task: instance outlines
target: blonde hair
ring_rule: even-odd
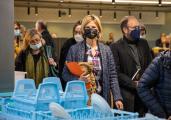
[[[41,38],[43,37],[38,33],[39,32],[35,29],[30,29],[28,30],[27,30],[23,40],[25,41],[23,41],[23,45],[22,49],[24,50],[28,48],[29,46],[29,44],[31,40],[34,35],[39,35],[41,40],[42,44],[45,45],[45,40]]]
[[[93,21],[96,25],[98,29],[99,33],[99,40],[102,40],[102,27],[100,19],[95,15],[88,15],[84,17],[82,21],[81,28],[82,34],[84,34],[84,29],[87,24]]]

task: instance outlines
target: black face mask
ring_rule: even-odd
[[[86,38],[93,39],[98,36],[98,32],[97,29],[91,28],[87,28],[85,29],[84,30],[84,37]]]

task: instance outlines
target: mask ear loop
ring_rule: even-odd
[[[97,35],[97,41],[99,41],[100,37],[99,33],[100,33],[98,30]]]

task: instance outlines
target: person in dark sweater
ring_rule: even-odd
[[[38,87],[39,83],[41,83],[43,78],[46,77],[48,77],[50,74],[49,67],[51,66],[49,65],[56,66],[56,64],[54,61],[54,59],[49,57],[46,52],[47,48],[51,48],[50,46],[46,46],[45,43],[45,42],[41,37],[41,35],[34,29],[32,29],[27,31],[25,36],[24,38],[24,42],[23,47],[21,51],[17,57],[15,61],[15,70],[18,71],[23,71],[27,72],[26,77],[29,78],[34,79],[35,81],[36,86]],[[51,49],[47,50],[50,51],[50,50]]]
[[[35,25],[35,29],[41,34],[43,39],[45,40],[46,44],[47,45],[52,47],[53,49],[55,47],[54,44],[53,38],[51,36],[44,21],[38,20]]]
[[[161,118],[171,118],[171,51],[160,52],[159,56],[157,56],[146,70],[142,76],[139,82],[138,87],[138,91],[139,95],[145,104],[148,108],[150,112],[151,113]]]
[[[66,83],[64,79],[63,81],[62,75],[63,69],[66,59],[66,57],[71,46],[77,43],[78,42],[84,41],[83,40],[83,39],[81,31],[81,21],[77,21],[73,28],[73,37],[67,40],[63,45],[61,49],[59,63],[59,76],[61,80],[63,88],[64,90],[66,85]]]
[[[113,53],[117,68],[118,78],[119,83],[121,91],[121,93],[123,97],[124,110],[132,112],[138,112],[141,116],[145,114],[146,110],[145,106],[143,104],[137,93],[137,84],[140,78],[140,77],[150,63],[151,61],[151,56],[150,49],[146,40],[140,38],[140,34],[139,21],[133,16],[127,16],[122,19],[121,24],[120,26],[123,34],[123,38],[122,38],[118,41],[110,46]],[[134,74],[137,72],[139,74]],[[132,76],[136,75],[136,77]]]

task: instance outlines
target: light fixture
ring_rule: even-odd
[[[158,6],[162,6],[162,0],[158,0]]]
[[[58,14],[59,20],[61,17],[61,9],[60,11],[59,9]]]
[[[60,2],[64,2],[64,0],[60,0]]]
[[[38,16],[38,7],[36,5],[35,10],[35,15]]]
[[[140,11],[139,15],[139,19],[142,19],[142,13]]]
[[[131,15],[131,11],[129,9],[128,14],[130,17]]]
[[[88,15],[90,15],[90,11],[88,9],[87,14]]]
[[[30,5],[27,9],[27,14],[30,15]]]
[[[71,17],[72,16],[71,13],[71,8],[69,8],[68,12],[68,16]]]
[[[113,15],[113,19],[116,20],[117,19],[116,12],[114,12]]]
[[[155,13],[156,20],[157,19],[159,18],[159,14],[157,10]]]
[[[99,10],[100,14],[100,18],[102,18],[102,9]]]
[[[115,0],[112,0],[112,4],[115,4]]]

